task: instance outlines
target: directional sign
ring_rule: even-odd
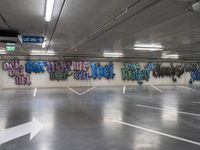
[[[42,36],[22,36],[22,43],[34,43],[32,44],[43,43],[44,41],[44,37]]]
[[[36,135],[43,127],[43,125],[37,120],[33,118],[34,119],[30,122],[14,127],[7,129],[1,132],[0,133],[0,145],[7,142],[15,139],[25,135],[28,134],[30,134],[30,140],[32,140]]]

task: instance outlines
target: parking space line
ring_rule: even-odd
[[[37,88],[35,88],[34,91],[33,96],[35,97],[36,96]]]
[[[73,89],[69,87],[67,87],[67,88],[76,94],[79,95],[79,96],[84,94],[94,89],[95,88],[97,87],[95,86],[81,93],[79,93]]]
[[[195,141],[190,140],[183,138],[168,134],[160,132],[146,128],[142,127],[132,124],[131,124],[117,120],[112,120],[115,122],[123,125],[132,127],[142,130],[157,134],[167,137],[181,141],[188,142],[186,143],[194,144],[200,146],[200,143]]]
[[[123,89],[123,94],[125,94],[126,86],[124,84]]]
[[[94,89],[95,88],[97,87],[95,86],[79,94],[82,95]]]
[[[164,92],[162,90],[153,85],[150,86],[160,92]]]
[[[69,90],[80,96],[80,93],[79,93],[71,88],[69,87],[67,87]]]
[[[182,86],[179,85],[178,87],[190,90],[194,92],[198,92],[196,90],[188,87]]]
[[[156,110],[162,110],[160,111],[165,110],[170,111],[174,111],[180,114],[182,114],[194,116],[200,117],[200,114],[197,114],[180,111],[177,111],[171,108],[166,108],[168,109],[164,108],[155,107],[144,105],[139,104],[135,106],[142,107]]]

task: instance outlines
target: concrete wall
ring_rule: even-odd
[[[8,72],[3,70],[2,67],[2,61],[0,61],[1,65],[0,70],[0,84],[2,88],[21,88],[28,87],[26,88],[45,87],[62,87],[81,86],[121,86],[125,84],[126,85],[137,85],[137,81],[125,81],[125,83],[122,79],[121,69],[123,65],[123,63],[117,62],[113,62],[114,66],[114,73],[116,74],[113,80],[101,79],[102,80],[96,79],[97,80],[91,79],[86,81],[82,80],[75,80],[73,76],[69,77],[67,81],[51,81],[49,78],[49,74],[47,71],[44,73],[38,73],[40,74],[33,73],[30,75],[32,84],[29,86],[20,86],[15,84],[14,78],[12,78],[8,76]],[[190,73],[184,73],[181,77],[176,83],[172,81],[172,79],[168,77],[162,78],[157,78],[153,77],[151,72],[151,76],[149,81],[148,82],[144,81],[143,85],[150,85],[148,84],[157,85],[165,85],[184,84],[188,84],[190,77]],[[144,63],[140,63],[142,69],[145,64],[146,63]],[[20,64],[24,64],[25,62],[20,60]],[[163,64],[167,66],[171,65],[168,63]],[[101,63],[102,65],[105,64],[109,64],[104,62],[105,63]],[[199,82],[195,82],[196,85]]]

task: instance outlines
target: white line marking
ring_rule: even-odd
[[[164,92],[162,90],[153,85],[150,86],[160,92]]]
[[[33,96],[35,97],[36,96],[37,88],[35,88],[34,91]]]
[[[76,91],[69,87],[67,87],[67,88],[76,94],[80,96],[80,94]]]
[[[125,94],[126,86],[124,84],[123,90],[123,94]]]
[[[79,93],[73,89],[69,87],[67,87],[68,89],[80,96],[81,95],[82,95],[90,91],[95,88],[97,87],[95,86],[81,93]]]
[[[124,125],[132,127],[143,130],[153,133],[161,135],[167,137],[182,141],[193,144],[200,146],[200,143],[198,142],[186,139],[172,135],[160,132],[146,128],[141,127],[136,125],[131,124],[117,120],[114,120],[114,122]]]
[[[94,89],[95,88],[97,87],[95,86],[79,94],[82,95]]]
[[[182,86],[177,86],[179,87],[190,90],[194,92],[198,92],[196,90],[188,87]]]
[[[171,108],[165,109],[166,108],[153,107],[145,105],[141,105],[139,104],[135,106],[141,107],[153,109],[157,110],[161,110],[174,111],[178,113],[188,115],[200,117],[200,114],[189,113],[187,112],[179,111],[175,111],[175,110]]]
[[[194,103],[200,104],[200,102],[194,101],[191,102]]]

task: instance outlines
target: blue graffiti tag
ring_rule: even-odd
[[[145,67],[145,69],[150,70],[148,71],[152,71],[155,67],[155,64],[151,63],[148,63]]]
[[[104,77],[108,79],[113,79],[115,75],[113,71],[113,63],[109,63],[109,65],[107,65],[104,67],[103,67],[98,63],[99,64],[93,63],[91,64],[92,74],[93,75],[91,75],[93,79],[97,79],[95,78],[102,79],[100,78]]]
[[[89,80],[90,79],[89,72],[87,71],[82,71],[84,70],[80,71],[75,71],[74,74],[74,78],[77,80]]]
[[[45,72],[44,68],[46,65],[46,63],[42,61],[34,61],[28,60],[25,65],[25,71],[30,74],[33,72],[34,73],[44,73]]]
[[[200,81],[200,70],[196,70],[196,71],[191,72],[191,78],[189,82],[192,83],[195,81]]]

